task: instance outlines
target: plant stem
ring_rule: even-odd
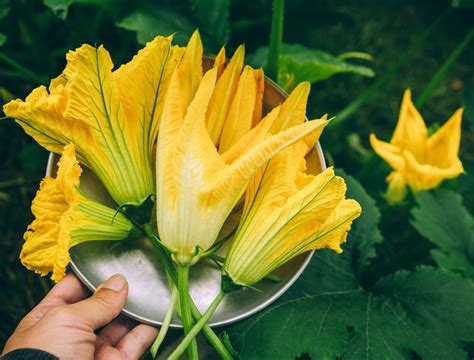
[[[435,88],[436,88],[446,75],[451,67],[467,47],[471,41],[474,37],[474,29],[471,29],[460,44],[456,48],[437,71],[430,81],[424,89],[419,97],[415,103],[418,108],[422,108],[421,107],[430,95]]]
[[[189,267],[187,266],[177,265],[178,281],[179,301],[180,305],[181,317],[183,323],[184,333],[186,337],[193,327],[193,321],[190,304],[189,297]],[[198,360],[198,354],[197,343],[194,338],[185,346],[188,350],[188,360]]]
[[[155,359],[157,355],[160,346],[165,338],[169,328],[172,318],[178,297],[178,291],[176,286],[172,286],[172,290],[170,302],[161,327],[157,336],[150,349],[153,359]]]
[[[149,239],[155,248],[160,259],[164,266],[167,273],[176,286],[178,283],[178,275],[170,256],[161,244],[159,239],[150,224],[143,225],[143,229]],[[230,353],[215,332],[211,328],[207,323],[203,328],[203,333],[221,357],[222,359],[229,360],[234,359]],[[198,322],[202,315],[191,299],[190,303],[192,315],[195,320]]]
[[[27,68],[20,64],[9,56],[7,54],[0,52],[0,61],[1,61],[10,66],[16,70],[20,73],[24,75],[24,78],[28,78],[34,81],[39,84],[41,84],[45,82],[47,80],[43,77],[38,75]]]
[[[332,120],[328,126],[334,126],[341,123],[355,112],[360,107],[372,97],[392,76],[396,74],[399,69],[407,62],[430,35],[435,32],[439,26],[451,11],[450,8],[445,11],[420,35],[405,52],[400,55],[392,66],[376,81],[366,90],[361,94],[341,111],[337,114],[334,120]]]
[[[178,346],[168,358],[168,360],[178,360],[180,355],[185,351],[189,344],[193,341],[196,336],[201,330],[202,328],[213,314],[222,300],[225,296],[224,292],[220,291],[219,293],[206,311],[198,322],[194,326],[185,337]]]
[[[275,81],[277,81],[278,73],[278,69],[281,50],[283,30],[284,6],[284,0],[273,0],[272,11],[272,19],[271,28],[270,41],[267,60],[266,65],[266,75]]]

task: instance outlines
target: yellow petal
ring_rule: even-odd
[[[257,93],[256,83],[252,67],[246,66],[241,74],[237,88],[232,100],[229,111],[225,119],[219,146],[219,150],[221,153],[226,151],[241,138],[251,129],[252,125]]]
[[[232,99],[238,85],[240,75],[243,65],[245,50],[243,45],[240,45],[237,49],[217,82],[215,92],[211,100],[207,116],[207,128],[213,142],[217,145],[219,141],[226,117],[229,110]]]
[[[425,148],[427,137],[427,129],[423,119],[415,107],[411,99],[411,91],[407,89],[404,95],[400,111],[398,122],[390,143],[395,146],[409,151],[420,161],[424,161]]]
[[[461,161],[458,159],[452,163],[448,168],[441,168],[427,164],[420,164],[414,156],[410,152],[406,151],[403,153],[406,163],[406,170],[405,175],[406,181],[410,186],[413,191],[425,190],[437,187],[444,179],[450,179],[456,177],[462,173],[463,169]]]
[[[275,134],[276,133],[302,123],[305,121],[307,100],[310,90],[310,84],[307,82],[301,82],[291,93],[281,106],[281,110],[278,118],[273,125],[271,132]]]
[[[262,69],[254,69],[253,72],[256,84],[256,97],[253,116],[252,127],[254,127],[260,122],[262,117],[263,103],[263,99],[265,83],[264,82],[265,78],[264,73]]]
[[[224,70],[226,61],[226,52],[224,47],[222,47],[218,54],[215,58],[213,67],[216,68],[217,68],[217,77],[219,78],[222,74]]]
[[[217,199],[225,194],[231,193],[240,196],[243,192],[250,178],[258,169],[261,166],[277,153],[289,146],[304,138],[310,134],[323,128],[327,125],[327,121],[320,120],[316,121],[307,122],[292,127],[268,138],[264,141],[247,151],[226,169],[212,184],[209,188],[209,192],[212,188],[213,199]]]
[[[264,140],[270,133],[271,127],[278,117],[281,107],[282,106],[278,106],[273,109],[269,112],[261,122],[247,133],[229,149],[222,154],[222,158],[225,163],[229,164],[233,162],[236,158],[240,156],[245,152],[251,147],[256,144]]]
[[[427,146],[427,163],[442,168],[446,168],[450,167],[454,164],[459,162],[458,154],[461,140],[461,126],[463,109],[458,109],[446,123],[434,134],[428,139]]]
[[[148,148],[143,155],[150,155],[157,135],[164,102],[164,98],[174,69],[181,59],[184,49],[171,45],[172,38],[157,36],[135,55],[132,60],[115,71],[113,75],[117,82],[120,93],[120,100],[128,119],[138,119],[140,125],[137,129],[137,133],[131,135],[128,140],[136,146],[147,146]],[[148,156],[144,161],[149,161]]]
[[[326,221],[319,230],[320,234],[314,239],[312,239],[312,245],[307,248],[315,250],[323,248],[328,248],[338,253],[342,252],[340,245],[346,242],[347,235],[351,227],[353,221],[360,216],[362,210],[359,203],[354,200],[350,199],[341,201]]]
[[[187,113],[184,113],[194,97],[197,90],[202,79],[202,64],[203,48],[201,38],[198,30],[196,30],[191,37],[184,52],[181,62],[178,69],[180,82],[183,110],[183,116]]]
[[[162,195],[158,197],[157,206],[157,219],[161,240],[170,247],[182,254],[190,254],[194,252],[197,246],[206,249],[211,246],[217,236],[220,228],[213,229],[214,233],[209,234],[205,214],[206,208],[202,206],[200,196],[201,189],[220,167],[224,166],[214,145],[208,135],[205,123],[205,113],[214,88],[218,68],[214,68],[205,74],[193,100],[187,110],[186,117],[182,120],[174,104],[179,103],[179,86],[175,86],[176,81],[172,80],[165,104],[158,142],[157,165],[157,192]],[[222,223],[228,214],[222,214]]]
[[[405,161],[401,153],[401,149],[397,146],[391,144],[380,140],[374,134],[370,134],[370,143],[374,151],[383,159],[394,169],[398,171],[404,171],[405,165]]]

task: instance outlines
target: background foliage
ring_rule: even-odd
[[[471,1],[440,1],[390,0],[382,3],[374,0],[294,0],[286,4],[283,53],[278,81],[288,90],[303,78],[314,82],[307,116],[314,117],[327,113],[342,120],[325,132],[322,142],[328,164],[335,164],[354,177],[349,179],[351,196],[359,199],[365,211],[351,235],[344,255],[340,257],[325,251],[320,252],[302,278],[278,304],[264,312],[227,330],[230,337],[245,358],[370,358],[461,359],[467,357],[474,340],[474,294],[471,281],[474,271],[473,211],[474,207],[474,71],[474,47],[467,34],[472,34],[474,11]],[[167,34],[176,33],[175,40],[183,45],[196,26],[200,28],[208,54],[214,54],[226,42],[230,53],[241,43],[245,43],[250,63],[263,66],[269,34],[271,15],[270,0],[188,0],[184,1],[66,0],[0,0],[0,95],[4,103],[15,97],[24,97],[35,87],[58,75],[65,63],[64,53],[85,43],[104,44],[117,64],[125,62],[148,40],[158,33]],[[44,173],[47,155],[10,120],[1,120],[0,131],[0,341],[0,348],[19,320],[49,290],[49,280],[37,277],[20,266],[18,258],[23,232],[31,219],[30,202]],[[421,112],[430,127],[435,128],[442,123],[461,105],[465,106],[461,155],[467,174],[443,184],[443,189],[411,197],[401,206],[388,208],[382,196],[389,168],[370,149],[367,137],[374,131],[383,139],[388,139],[395,125],[403,90],[411,87],[415,100],[423,94]],[[450,64],[449,59],[463,41],[468,43]],[[293,343],[287,334],[298,334]]]

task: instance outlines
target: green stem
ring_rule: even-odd
[[[0,61],[1,61],[10,66],[16,70],[24,75],[24,77],[28,78],[40,84],[44,83],[47,80],[41,76],[38,76],[38,75],[27,68],[20,64],[9,56],[7,54],[0,52]]]
[[[357,110],[375,94],[392,76],[396,74],[399,69],[413,56],[418,49],[431,34],[434,33],[443,21],[452,10],[448,9],[441,14],[412,44],[407,50],[400,55],[392,66],[376,81],[366,90],[341,111],[336,115],[335,119],[330,122],[329,126],[334,126],[343,122]]]
[[[281,50],[283,30],[284,6],[284,0],[273,0],[272,13],[272,19],[271,28],[270,41],[267,60],[266,65],[266,75],[275,81],[277,81],[278,73],[278,69]]]
[[[168,360],[178,360],[181,355],[186,349],[210,318],[213,314],[222,300],[225,296],[225,292],[221,291],[219,293],[206,311],[198,322],[194,326],[185,337],[178,346],[168,358]]]
[[[159,348],[164,340],[169,328],[172,318],[178,297],[178,292],[177,288],[173,285],[170,302],[161,327],[157,336],[150,349],[153,359],[155,359],[157,355]]]
[[[172,261],[170,256],[161,244],[159,239],[150,224],[143,225],[143,229],[153,245],[170,278],[171,278],[176,286],[178,283],[178,279],[177,272]],[[234,359],[230,353],[215,332],[211,328],[207,323],[203,328],[203,332],[205,336],[221,357],[222,359],[229,360]],[[191,307],[191,311],[194,319],[198,322],[201,317],[201,314],[196,306],[192,301],[190,301]]]
[[[465,36],[463,40],[450,55],[442,65],[437,71],[428,84],[424,89],[419,97],[415,103],[418,109],[422,106],[427,99],[435,88],[436,88],[446,75],[451,67],[467,47],[471,41],[474,37],[474,29],[471,29],[467,35]]]
[[[193,327],[193,321],[190,304],[189,297],[189,267],[187,266],[177,265],[178,281],[179,301],[180,305],[181,317],[183,323],[184,333],[186,337]],[[188,360],[198,360],[198,354],[197,343],[194,338],[185,346],[188,350]]]

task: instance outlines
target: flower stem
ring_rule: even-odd
[[[178,360],[181,355],[186,349],[214,313],[220,303],[226,295],[222,290],[219,293],[206,311],[196,324],[192,328],[187,334],[183,340],[168,358],[168,360]]]
[[[153,359],[155,359],[157,355],[159,348],[164,340],[169,328],[172,318],[178,297],[178,291],[176,286],[172,286],[172,290],[170,302],[162,325],[157,336],[150,349]]]
[[[167,273],[176,286],[178,283],[178,279],[177,272],[169,255],[161,244],[159,239],[150,224],[144,224],[143,229],[149,239],[155,248],[161,261],[166,269]],[[209,325],[205,324],[203,328],[203,333],[221,357],[222,359],[229,360],[234,359],[230,353],[215,332],[211,329]],[[193,318],[197,321],[201,318],[201,314],[195,305],[190,299],[191,310]]]
[[[178,281],[179,301],[180,305],[181,317],[183,323],[184,333],[186,337],[193,327],[193,321],[190,304],[189,295],[189,267],[187,266],[177,265]],[[188,342],[185,348],[189,349],[188,350],[188,360],[197,360],[198,357],[197,343],[193,336],[192,341]]]
[[[456,61],[474,38],[474,29],[471,29],[461,42],[450,55],[438,70],[424,89],[422,93],[416,101],[415,104],[419,110],[421,107],[433,91],[445,77],[449,70]]]
[[[33,81],[39,84],[43,84],[43,83],[47,82],[47,79],[43,77],[38,75],[34,72],[30,70],[22,65],[5,53],[1,52],[0,53],[0,61],[8,65],[18,71],[18,72],[23,78],[32,80]]]
[[[451,12],[451,8],[448,8],[403,52],[395,61],[393,65],[368,88],[363,92],[336,115],[334,120],[332,120],[328,126],[334,126],[343,122],[361,107],[365,103],[372,98],[372,96],[378,92],[380,88],[386,84],[398,71],[403,66],[408,62],[419,48],[420,48],[427,38],[435,32]]]
[[[266,67],[266,75],[268,76],[276,82],[278,75],[278,69],[281,50],[283,30],[284,4],[284,0],[273,0],[272,13],[272,19],[271,28],[270,41],[267,60]]]

